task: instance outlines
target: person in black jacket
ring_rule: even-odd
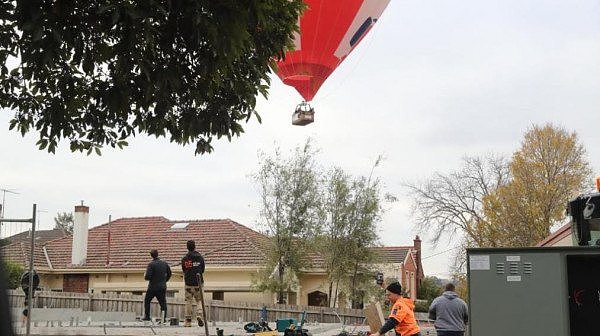
[[[186,303],[185,308],[185,318],[184,327],[191,327],[192,311],[193,300],[196,304],[196,318],[200,327],[204,326],[204,322],[202,318],[203,309],[201,301],[201,292],[200,284],[203,283],[203,275],[205,268],[205,264],[204,259],[200,253],[195,250],[196,246],[194,240],[188,240],[186,245],[187,245],[188,252],[182,259],[182,269],[184,274],[185,288],[185,299]]]
[[[149,281],[147,290],[144,301],[144,312],[145,314],[143,320],[150,320],[150,304],[152,299],[156,297],[159,303],[161,310],[164,315],[160,317],[165,321],[167,309],[166,298],[166,283],[172,275],[170,267],[165,261],[158,259],[158,250],[154,249],[149,253],[153,259],[148,265],[145,274],[145,280]]]

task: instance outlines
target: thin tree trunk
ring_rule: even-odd
[[[278,272],[279,280],[280,284],[283,284],[284,272],[284,267],[282,262],[280,262],[278,266]],[[282,287],[281,287],[278,292],[278,302],[279,304],[283,304],[284,302],[284,292]]]

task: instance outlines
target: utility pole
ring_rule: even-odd
[[[29,279],[27,301],[27,306],[28,314],[26,328],[26,336],[30,336],[31,321],[33,314],[32,308],[34,307],[32,302],[34,289],[33,283],[34,277],[34,267],[33,269],[34,262],[35,240],[36,224],[37,208],[37,204],[33,204],[32,211],[32,217],[27,219],[8,219],[0,218],[0,223],[5,222],[30,223],[32,224],[31,231],[30,244],[28,265],[29,271]]]

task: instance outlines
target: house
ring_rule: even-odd
[[[540,247],[551,246],[573,246],[572,227],[572,223],[570,222],[560,228],[540,242],[536,246]]]
[[[413,246],[379,247],[375,249],[385,263],[375,265],[384,274],[384,279],[389,278],[393,278],[398,279],[407,295],[407,296],[416,301],[420,285],[424,277],[423,268],[421,262],[421,241],[418,235],[413,242]]]
[[[29,254],[31,242],[31,231],[29,230],[8,237],[4,240],[6,245],[0,247],[0,252],[5,260],[9,260],[23,266],[26,269],[29,265]],[[52,240],[68,236],[69,233],[61,229],[55,229],[51,230],[37,230],[35,233],[35,243],[36,247],[35,252],[34,264],[35,268],[44,266],[43,260],[44,258],[41,246]]]
[[[171,220],[161,217],[122,218],[88,229],[89,207],[81,205],[75,207],[73,235],[61,237],[35,245],[35,267],[40,277],[41,287],[53,291],[143,294],[148,286],[143,274],[150,259],[150,249],[158,249],[160,258],[171,265],[173,275],[168,284],[167,296],[184,297],[184,287],[180,262],[186,251],[186,241],[192,239],[196,241],[197,250],[204,256],[206,262],[205,281],[205,292],[210,299],[244,302],[274,302],[275,295],[256,291],[252,281],[265,266],[265,255],[262,246],[268,237],[230,219],[184,220]],[[420,258],[420,240],[417,236],[413,246],[376,248],[384,262],[379,266],[386,276],[398,278],[414,299],[423,274]],[[287,294],[287,304],[320,305],[326,292],[325,271],[321,268],[315,266],[300,275],[298,288]],[[5,258],[19,262],[23,261],[29,249],[23,249],[21,257],[12,253]]]

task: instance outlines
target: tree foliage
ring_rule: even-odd
[[[487,159],[465,158],[465,164],[459,171],[446,175],[437,173],[424,184],[406,184],[411,194],[418,227],[423,231],[434,231],[434,243],[446,234],[458,234],[465,239],[464,246],[483,247],[514,247],[535,245],[549,234],[551,226],[565,219],[565,207],[569,199],[586,189],[586,181],[591,181],[591,171],[583,145],[579,143],[576,133],[569,133],[565,129],[548,124],[543,126],[534,126],[525,133],[521,146],[513,155],[510,161],[490,155]]]
[[[427,306],[429,306],[434,299],[439,296],[442,292],[442,281],[436,277],[432,276],[426,276],[422,281],[419,287],[418,298],[427,301]]]
[[[333,305],[340,289],[347,291],[352,302],[362,302],[364,297],[374,290],[374,271],[371,266],[378,256],[374,252],[372,248],[378,245],[377,225],[384,210],[383,205],[384,201],[395,201],[389,194],[382,198],[379,178],[373,178],[373,170],[370,176],[353,178],[346,173],[340,168],[333,168],[328,174],[326,186],[324,208],[327,218],[323,226],[323,234],[320,238],[320,253],[324,260],[329,283],[329,306]],[[381,156],[375,163],[373,169],[381,163]]]
[[[2,276],[6,281],[5,288],[11,289],[15,289],[19,287],[20,283],[20,278],[24,272],[24,268],[20,265],[16,263],[10,261],[2,260],[2,267],[0,267],[4,273]]]
[[[278,303],[284,303],[284,293],[294,286],[294,280],[306,264],[309,255],[313,250],[314,237],[318,234],[319,226],[323,219],[321,204],[320,183],[320,173],[315,160],[316,151],[308,138],[303,148],[297,147],[290,157],[284,157],[278,148],[272,157],[261,153],[261,166],[258,172],[254,177],[260,189],[260,195],[262,203],[260,215],[265,231],[270,238],[269,245],[266,249],[268,262],[266,271],[258,281],[258,288],[278,293]]]
[[[586,151],[579,141],[575,132],[570,133],[562,128],[548,124],[543,126],[534,126],[526,134],[519,150],[514,153],[510,166],[512,178],[510,182],[499,188],[484,200],[484,210],[490,226],[496,230],[503,246],[533,246],[549,235],[551,226],[565,220],[565,206],[570,199],[583,192],[591,178],[592,171],[586,157]]]
[[[454,273],[452,276],[452,282],[454,283],[455,287],[455,291],[458,295],[461,298],[466,301],[469,295],[469,291],[467,274],[465,273]]]
[[[15,115],[9,126],[23,134],[35,130],[39,133],[38,147],[54,153],[59,140],[69,141],[71,151],[99,152],[104,145],[121,147],[127,145],[126,139],[139,133],[163,137],[179,144],[196,143],[196,154],[210,152],[212,138],[239,136],[244,131],[240,122],[254,115],[260,120],[254,109],[257,94],[267,95],[272,57],[282,57],[291,44],[299,15],[305,6],[302,0],[233,1],[193,0],[83,1],[15,0],[0,3],[0,107],[14,109]]]
[[[74,224],[73,213],[70,213],[64,212],[62,213],[57,213],[57,215],[54,219],[55,223],[54,229],[61,229],[68,233],[73,233],[73,228]]]

